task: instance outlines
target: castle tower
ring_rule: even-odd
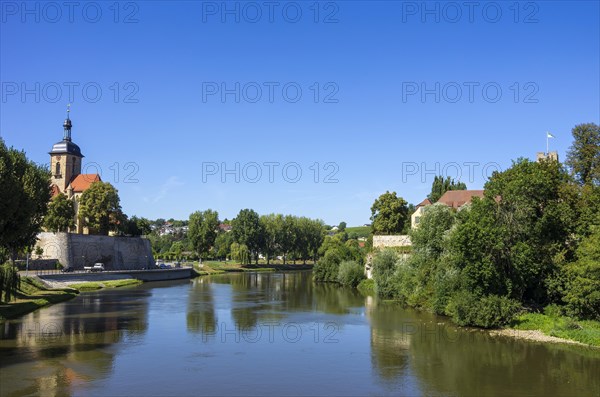
[[[78,145],[72,142],[71,133],[72,124],[69,116],[70,110],[70,104],[67,109],[67,117],[63,124],[64,131],[63,140],[53,145],[52,149],[49,153],[51,157],[50,166],[52,177],[52,184],[56,186],[60,192],[67,194],[66,190],[72,180],[81,173],[82,161],[83,156]]]

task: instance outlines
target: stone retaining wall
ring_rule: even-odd
[[[139,237],[118,237],[62,233],[49,233],[45,232],[39,234],[36,246],[43,249],[42,259],[56,259],[65,267],[71,267],[82,270],[84,266],[91,266],[95,263],[100,262],[104,264],[106,270],[120,270],[141,269],[155,265],[149,240]]]
[[[373,248],[381,248],[396,247],[411,246],[411,241],[409,235],[373,235]]]

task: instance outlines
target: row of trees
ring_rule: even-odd
[[[231,232],[224,232],[219,230],[219,220],[217,211],[210,210],[198,211],[190,215],[188,237],[193,248],[199,256],[206,258],[210,256],[218,258],[230,257],[243,263],[248,263],[251,257],[258,263],[259,255],[263,255],[268,263],[277,256],[282,256],[285,264],[289,257],[302,260],[316,259],[325,234],[324,222],[317,220],[289,215],[275,214],[261,215],[250,209],[242,209],[231,222]]]
[[[540,307],[557,304],[567,314],[579,318],[600,319],[600,127],[594,124],[582,124],[573,129],[574,142],[568,153],[566,166],[554,160],[535,162],[520,158],[505,172],[495,172],[485,185],[484,199],[475,198],[469,208],[456,212],[440,203],[426,208],[418,227],[410,232],[414,253],[407,259],[401,259],[392,251],[383,251],[374,257],[373,266],[375,289],[379,295],[399,299],[411,305],[425,308],[437,313],[451,315],[458,324],[492,327],[507,323],[521,307]]]

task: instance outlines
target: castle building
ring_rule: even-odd
[[[68,231],[83,234],[88,234],[88,230],[82,224],[79,219],[79,199],[85,190],[87,190],[94,182],[101,181],[100,174],[81,174],[83,155],[78,145],[73,142],[71,135],[72,123],[69,115],[70,111],[68,108],[67,113],[67,117],[63,124],[64,132],[62,141],[55,143],[50,152],[51,187],[52,197],[62,193],[70,199],[74,201],[76,229]]]
[[[538,152],[536,158],[536,162],[540,162],[544,160],[550,160],[557,161],[558,163],[559,159],[558,153],[557,151],[554,151],[550,152]]]

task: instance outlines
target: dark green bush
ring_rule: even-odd
[[[520,304],[516,301],[506,297],[494,295],[481,296],[466,291],[462,291],[453,295],[448,305],[447,312],[459,326],[476,326],[486,328],[496,328],[504,325],[510,322],[521,308]]]
[[[12,300],[15,296],[18,290],[20,282],[20,277],[17,268],[9,264],[5,264],[0,266],[0,301],[8,302]]]
[[[394,278],[397,268],[398,256],[393,250],[385,249],[376,254],[373,259],[373,277],[375,284],[375,291],[377,295],[386,298],[391,298],[397,295],[397,287]]]
[[[594,227],[591,235],[585,238],[578,249],[577,254],[579,258],[576,262],[570,264],[566,267],[567,287],[563,299],[566,304],[568,314],[575,317],[585,319],[600,320],[600,227]]]
[[[361,294],[366,295],[370,295],[374,294],[374,280],[372,279],[364,279],[358,284],[357,288]]]
[[[338,249],[329,249],[325,254],[315,265],[313,269],[313,276],[315,281],[332,282],[337,282],[338,273],[340,264],[344,258],[341,254]]]
[[[337,281],[341,284],[346,286],[355,287],[365,278],[364,269],[361,265],[354,261],[343,261],[339,266]]]

